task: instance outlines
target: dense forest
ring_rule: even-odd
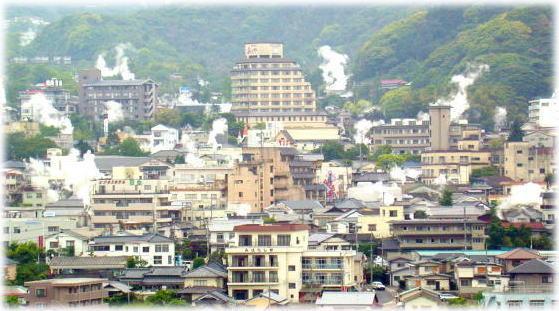
[[[27,28],[12,22],[8,32],[7,57],[70,55],[73,60],[73,66],[33,65],[8,65],[8,102],[15,102],[18,90],[52,75],[60,75],[71,88],[75,88],[72,77],[76,69],[92,66],[100,53],[105,53],[109,64],[114,60],[114,46],[123,43],[129,44],[125,54],[130,58],[130,67],[137,77],[149,77],[161,82],[163,91],[175,91],[181,85],[195,86],[199,78],[210,81],[210,90],[223,92],[227,96],[229,89],[229,69],[242,55],[244,42],[261,40],[285,42],[285,55],[301,64],[308,78],[320,94],[322,83],[318,46],[329,45],[338,52],[348,54],[350,61],[351,84],[358,99],[366,99],[381,107],[386,117],[413,116],[432,102],[453,92],[451,76],[462,73],[470,64],[487,64],[491,69],[468,89],[471,107],[467,113],[470,121],[478,122],[487,128],[492,126],[492,117],[495,106],[505,106],[509,112],[508,116],[520,116],[527,110],[527,100],[551,95],[552,65],[551,35],[552,31],[552,9],[545,7],[427,7],[271,7],[181,7],[143,9],[105,8],[26,11],[25,7],[12,7],[7,10],[6,18],[28,14],[41,17],[51,23],[37,30],[37,36],[28,46],[18,45],[18,35]],[[378,87],[380,80],[396,78],[411,81],[411,86],[382,93]]]

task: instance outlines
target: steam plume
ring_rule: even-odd
[[[318,49],[318,53],[323,59],[323,63],[319,67],[322,71],[322,76],[325,83],[327,91],[338,92],[345,91],[347,86],[348,80],[349,77],[345,74],[345,67],[349,59],[347,55],[338,53],[329,46],[325,45]]]
[[[116,59],[114,68],[108,67],[104,58],[104,54],[98,55],[96,64],[96,68],[100,70],[103,77],[112,77],[120,74],[123,80],[135,80],[135,74],[130,71],[128,65],[128,58],[125,54],[124,50],[129,46],[125,44],[120,44],[115,47],[116,54],[115,59]]]
[[[362,119],[353,125],[356,132],[354,135],[354,140],[356,144],[370,144],[370,138],[366,137],[369,131],[372,127],[374,123],[370,121],[365,119]]]
[[[223,118],[219,118],[215,120],[214,120],[212,124],[212,129],[209,134],[208,141],[208,145],[210,145],[211,146],[213,150],[217,150],[219,144],[218,144],[216,139],[217,135],[222,134],[226,134],[228,129],[227,123],[227,119]]]
[[[502,128],[506,125],[506,120],[507,112],[506,108],[497,106],[495,109],[495,112],[493,118],[495,124],[495,128],[496,130],[500,130]]]
[[[29,109],[32,113],[32,119],[46,126],[52,126],[58,128],[62,134],[67,134],[69,135],[73,133],[73,127],[71,122],[69,118],[59,111],[54,108],[51,101],[42,93],[36,93],[31,96],[29,100],[22,103],[22,108]]]
[[[104,103],[107,113],[108,117],[108,121],[112,123],[112,122],[116,122],[120,121],[124,119],[124,114],[121,103],[114,101],[109,101]]]

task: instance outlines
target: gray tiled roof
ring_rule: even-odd
[[[136,157],[122,156],[102,155],[99,156],[95,156],[94,160],[97,167],[100,171],[110,171],[113,167],[128,166],[138,166],[152,159],[148,157]]]
[[[210,264],[203,266],[200,267],[186,274],[186,278],[193,278],[214,277],[220,277],[227,278],[227,271],[218,265],[211,263]]]
[[[21,161],[16,161],[10,160],[3,163],[3,168],[21,169],[25,169],[26,167],[25,163]]]
[[[146,234],[142,235],[125,235],[119,236],[115,235],[111,236],[99,236],[94,239],[95,244],[114,243],[121,243],[141,241],[149,242],[153,243],[162,242],[170,243],[174,241],[173,240],[159,234]]]
[[[540,259],[533,259],[526,262],[510,270],[508,274],[551,274],[555,273],[554,268],[552,265]]]
[[[104,80],[94,81],[87,83],[84,84],[84,86],[111,86],[115,85],[122,86],[141,85],[145,83],[153,83],[153,81],[148,79],[143,79],[145,80]]]
[[[52,203],[48,203],[46,206],[47,210],[48,208],[69,207],[79,207],[83,208],[84,204],[82,200],[74,196],[70,197],[70,198],[57,201]]]
[[[59,256],[51,259],[49,265],[52,268],[72,268],[77,267],[92,268],[98,267],[110,269],[111,268],[125,268],[126,266],[127,256],[113,256],[91,257],[71,257]]]
[[[289,200],[285,201],[281,201],[280,203],[284,204],[290,208],[294,210],[317,209],[323,209],[323,208],[322,204],[318,201],[314,200]]]

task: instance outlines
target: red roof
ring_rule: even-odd
[[[381,84],[405,84],[409,82],[399,79],[387,79],[385,80],[381,80]]]
[[[244,225],[234,226],[234,232],[287,232],[294,231],[309,230],[309,226],[302,224],[266,224],[262,225],[256,224],[248,224]]]
[[[523,226],[530,229],[542,230],[546,228],[545,227],[543,223],[539,222],[532,222],[534,223],[528,222],[512,222],[514,223],[506,222],[502,222],[502,226],[506,228],[510,227],[511,225],[517,229],[522,227]]]
[[[502,254],[495,256],[500,259],[512,260],[533,259],[538,259],[542,257],[539,255],[534,251],[527,249],[521,248],[517,248]]]

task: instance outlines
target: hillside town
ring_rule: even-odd
[[[172,101],[162,96],[159,81],[124,72],[110,79],[100,66],[76,72],[77,94],[72,93],[57,76],[19,92],[20,109],[5,109],[4,133],[29,144],[18,148],[7,146],[9,160],[3,162],[4,202],[3,215],[4,297],[10,304],[29,307],[157,305],[246,308],[303,306],[308,307],[403,309],[472,306],[481,308],[540,307],[551,308],[557,303],[553,293],[557,252],[554,248],[555,211],[555,128],[558,105],[555,96],[526,101],[529,113],[526,123],[509,122],[496,112],[496,125],[491,131],[462,117],[468,85],[459,83],[454,99],[432,103],[415,118],[374,119],[375,107],[358,114],[336,106],[318,107],[319,98],[297,60],[288,57],[290,47],[278,42],[248,42],[237,60],[231,60],[231,102],[224,102],[223,94],[213,93],[205,104],[193,99],[197,87],[181,87]],[[381,80],[381,91],[398,89],[411,83],[400,79]],[[327,90],[349,101],[355,100],[345,87]],[[50,140],[44,154],[25,151],[43,144],[36,136]],[[191,121],[172,124],[171,119],[194,115]],[[96,139],[76,137],[89,130],[98,134]],[[132,125],[152,122],[142,132]]]

